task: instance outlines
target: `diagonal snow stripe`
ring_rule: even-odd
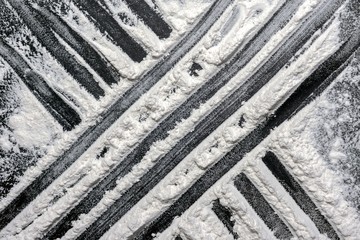
[[[124,0],[130,9],[142,20],[143,20],[146,25],[161,39],[166,38],[170,36],[172,30],[168,24],[164,21],[162,17],[143,0]]]
[[[156,128],[123,160],[121,164],[106,177],[91,191],[87,197],[83,200],[62,220],[58,224],[51,232],[57,237],[63,236],[65,230],[71,228],[71,221],[77,219],[77,216],[88,211],[98,203],[106,191],[113,189],[116,185],[116,180],[122,177],[131,171],[132,167],[141,161],[154,142],[164,139],[168,136],[168,132],[176,126],[177,122],[190,116],[192,110],[198,108],[200,104],[207,101],[218,90],[222,87],[235,75],[238,70],[248,63],[251,59],[265,44],[264,40],[269,38],[284,26],[286,22],[293,14],[296,8],[300,5],[300,1],[287,1],[287,2],[245,47],[236,57],[217,74],[207,82],[183,104],[179,107]],[[58,228],[63,230],[56,230]]]
[[[160,232],[167,228],[175,217],[180,215],[194,203],[208,189],[242,159],[248,153],[254,148],[263,140],[268,136],[273,128],[277,127],[289,118],[300,111],[304,107],[322,93],[330,84],[345,68],[355,54],[360,52],[360,33],[358,29],[357,32],[341,46],[341,48],[326,61],[320,65],[318,69],[313,72],[287,100],[277,109],[272,117],[268,119],[262,124],[248,135],[241,141],[228,153],[215,164],[186,191],[183,195],[155,220],[147,226],[144,226],[132,236],[132,239],[150,239],[152,233]],[[82,236],[86,236],[84,233]]]
[[[169,239],[177,233],[190,238],[194,237],[196,239],[206,239],[203,233],[208,231],[202,227],[211,214],[206,212],[210,205],[209,200],[213,199],[211,204],[216,203],[217,199],[221,201],[220,203],[225,210],[231,212],[232,221],[234,224],[234,231],[237,235],[237,237],[231,236],[235,239],[243,239],[245,235],[249,239],[264,239],[271,240],[276,239],[273,233],[255,211],[244,197],[234,185],[233,180],[243,170],[239,170],[225,185],[220,186],[212,186],[210,191],[208,191],[201,197],[197,203],[193,205],[180,216],[172,222],[171,226],[164,231],[156,235],[156,240]],[[104,239],[111,239],[112,235],[107,234],[102,237]],[[213,229],[210,233],[216,233],[217,227],[211,226]],[[204,212],[206,219],[200,217],[204,215],[199,216],[199,212]],[[198,228],[202,233],[200,236],[196,235]],[[226,233],[220,236],[227,236],[231,235]],[[125,235],[118,235],[125,239]],[[128,234],[127,239],[131,239]],[[201,222],[201,225],[196,223]]]
[[[239,174],[234,180],[234,184],[236,187],[245,198],[259,216],[265,223],[273,233],[276,238],[280,239],[289,239],[293,237],[292,233],[286,225],[280,218],[275,211],[265,199],[251,181],[247,177],[244,173]]]
[[[177,233],[185,239],[199,240],[206,239],[219,239],[219,235],[221,240],[232,240],[236,239],[232,233],[228,229],[212,209],[211,206],[207,206],[202,208],[202,212],[197,216],[192,216],[184,221],[178,222],[177,226],[173,228],[169,228],[170,231],[167,234],[154,236],[153,239],[160,240],[167,240],[172,238],[170,237]],[[191,222],[191,224],[187,226],[181,224],[187,221]],[[215,205],[217,200],[213,199]]]
[[[101,116],[98,124],[91,127],[81,135],[77,141],[60,157],[55,162],[50,165],[48,169],[41,173],[40,176],[31,183],[0,213],[0,230],[4,227],[42,191],[47,187],[87,150],[97,139],[104,132],[133,104],[146,92],[178,62],[199,40],[207,32],[217,19],[233,0],[221,0],[214,3],[187,35],[182,38],[178,44],[142,78],[118,100]]]
[[[90,20],[92,20],[99,29],[103,33],[108,35],[110,39],[126,53],[133,61],[137,62],[141,62],[145,58],[147,54],[140,44],[135,41],[126,31],[119,26],[114,18],[95,0],[74,0],[74,4],[81,10],[87,13]]]
[[[64,129],[68,131],[73,129],[77,125],[81,122],[81,119],[77,112],[73,109],[52,89],[40,75],[33,71],[23,58],[13,49],[0,39],[0,55],[3,59],[7,61],[8,63],[31,91],[53,117],[61,124]]]
[[[266,200],[276,211],[292,230],[294,235],[300,238],[308,239],[309,238],[317,239],[322,236],[318,229],[309,217],[301,209],[271,173],[271,171],[261,162],[260,162],[267,149],[263,149],[260,156],[249,157],[248,155],[243,159],[249,159],[253,163],[257,163],[256,165],[246,168],[244,171],[248,177],[261,193]],[[277,128],[275,131],[278,133],[283,132]],[[285,123],[278,127],[284,129]],[[277,133],[273,133],[267,138],[273,138],[271,137]],[[254,152],[261,147],[257,146]],[[268,144],[267,147],[271,148]]]
[[[104,81],[110,85],[116,83],[120,80],[120,75],[110,62],[101,55],[84,39],[75,31],[66,24],[61,18],[57,16],[49,9],[45,5],[33,10],[37,9],[38,18],[42,25],[49,26],[55,32],[63,39],[88,63],[91,68],[95,70]]]
[[[212,209],[217,216],[226,227],[236,240],[237,239],[239,238],[238,234],[233,230],[235,222],[231,220],[232,214],[230,210],[223,206],[221,204],[219,199],[218,199],[213,202],[213,206]]]
[[[11,6],[16,11],[39,41],[61,64],[74,78],[77,81],[89,92],[97,99],[105,95],[104,91],[95,80],[90,72],[76,60],[76,58],[67,51],[64,46],[60,44],[56,37],[49,27],[42,25],[37,19],[38,13],[28,5],[29,4],[19,0],[7,1]]]
[[[118,220],[155,186],[174,168],[199,144],[213,131],[239,108],[242,102],[249,99],[285,65],[295,52],[299,50],[303,43],[307,41],[317,29],[322,26],[341,4],[339,1],[333,1],[331,5],[327,3],[327,7],[321,6],[322,10],[320,20],[316,14],[309,18],[308,22],[304,23],[298,32],[297,32],[284,44],[277,51],[263,67],[250,78],[245,81],[233,94],[226,99],[214,110],[196,126],[192,133],[188,134],[173,148],[162,158],[156,162],[155,166],[148,171],[143,177],[128,190],[101,216],[99,221],[95,222],[89,227],[92,229],[82,235],[83,238],[91,237],[95,230],[98,237],[101,231]]]
[[[330,224],[322,214],[311,199],[306,193],[300,185],[291,175],[286,169],[284,165],[280,161],[275,154],[271,152],[268,152],[262,160],[272,173],[286,190],[304,212],[307,214],[317,227],[321,233],[326,234],[328,238],[333,239],[339,239],[336,232]]]

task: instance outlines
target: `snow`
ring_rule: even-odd
[[[341,40],[339,38],[339,23],[338,19],[332,21],[331,25],[323,32],[315,39],[311,39],[299,52],[301,55],[295,56],[290,65],[285,67],[264,87],[252,98],[247,102],[231,117],[226,121],[185,158],[183,161],[144,198],[139,202],[103,236],[103,239],[124,239],[130,236],[138,227],[143,225],[155,218],[158,213],[163,211],[183,193],[189,185],[199,178],[204,172],[226,153],[240,140],[258,125],[278,107],[311,72],[319,64],[339,48]],[[284,32],[288,31],[288,34],[296,29],[296,24],[300,24],[299,14],[305,18],[309,12],[299,10],[297,15],[293,18],[283,30],[273,37],[262,51],[268,51],[272,48],[277,46],[273,43],[280,42],[279,37],[284,38]],[[198,200],[194,207],[204,208],[209,202],[210,197],[205,193],[202,198]],[[252,155],[259,159],[267,144],[264,143],[257,147]],[[117,188],[107,194],[103,200],[114,197],[116,193],[120,196],[122,183]],[[245,114],[247,120],[242,128],[237,125],[239,118]],[[134,228],[130,226],[132,216],[139,216],[136,221],[136,224],[131,224]],[[311,236],[311,232],[300,232],[304,238]],[[297,139],[292,140],[292,134],[282,137],[286,140],[296,141]],[[246,77],[242,69],[234,79],[240,78],[238,76]],[[74,230],[83,223],[79,221],[75,223]],[[301,222],[297,223],[294,218],[294,224],[300,229]],[[235,177],[234,173],[230,173],[223,177],[230,176]],[[104,206],[100,202],[98,206],[99,209]],[[148,169],[147,164],[140,169]],[[289,132],[292,128],[288,127],[286,131]],[[216,141],[218,147],[213,147]],[[194,211],[192,206],[188,211]],[[268,93],[271,88],[271,97]],[[127,181],[126,176],[122,181]],[[251,164],[251,160],[245,161]],[[258,55],[263,56],[261,51]],[[220,96],[215,94],[214,98]],[[233,169],[243,169],[241,167]],[[252,159],[250,156],[246,159]],[[94,214],[97,211],[93,209]],[[305,4],[305,8],[309,7]],[[191,117],[187,120],[191,121]],[[218,182],[225,182],[221,180]]]
[[[223,204],[234,210],[235,230],[250,239],[258,238],[275,239],[273,235],[242,196],[236,190],[232,184],[234,177],[244,171],[253,181],[271,205],[275,206],[300,239],[325,239],[311,221],[280,188],[261,163],[261,158],[267,150],[273,151],[301,183],[319,208],[344,238],[355,239],[359,235],[360,177],[358,169],[360,149],[360,133],[349,128],[359,128],[358,93],[360,76],[359,61],[355,59],[322,96],[302,110],[298,115],[278,128],[210,189],[189,209],[172,223],[171,227],[159,235],[158,239],[168,239],[179,234],[185,238],[195,236],[199,239],[231,239],[231,235],[211,211],[211,201],[219,197]],[[212,76],[236,50],[244,46],[283,1],[235,1],[201,41],[162,79],[121,117],[63,174],[22,212],[1,232],[0,236],[39,237],[56,221],[59,215],[71,209],[86,192],[113,167],[121,163],[122,158],[167,115]],[[341,21],[338,15],[343,9],[334,16],[326,30],[315,33],[313,37],[276,76],[218,128],[191,153],[159,184],[104,235],[102,239],[124,239],[155,217],[179,197],[187,188],[236,144],[273,113],[313,70],[341,46]],[[87,38],[93,40],[92,44],[114,63],[125,79],[112,89],[108,89],[108,95],[99,102],[89,101],[87,94],[73,96],[82,107],[81,111],[86,120],[72,132],[64,133],[26,88],[20,84],[14,94],[21,96],[18,109],[8,118],[8,125],[13,131],[3,130],[0,139],[1,148],[6,151],[14,148],[11,138],[16,139],[16,144],[27,149],[39,149],[45,156],[21,178],[20,182],[0,204],[0,210],[4,207],[53,161],[69,147],[85,129],[95,123],[99,114],[132,85],[134,80],[155,63],[157,58],[187,31],[191,25],[210,5],[211,1],[193,1],[155,0],[158,7],[164,14],[164,18],[177,30],[167,42],[160,42],[154,35],[142,42],[153,54],[141,64],[128,67],[129,60],[113,46],[83,17],[75,21],[73,15],[81,15],[74,6],[63,17],[75,30],[86,26]],[[96,207],[76,221],[63,239],[72,239],[77,236],[87,227],[133,184],[167,152],[226,96],[230,94],[266,60],[288,36],[296,30],[318,4],[320,0],[306,0],[294,16],[234,78],[208,101],[193,111],[190,117],[179,122],[166,139],[156,142],[133,171],[121,179],[115,189],[106,193]],[[66,74],[58,76],[48,69],[60,69],[51,57],[46,54],[29,59],[41,71],[47,72],[56,87],[57,78],[67,78]],[[194,59],[201,61],[203,69],[195,80],[186,73]],[[132,34],[138,39],[148,35],[148,28],[139,22]],[[105,145],[110,148],[101,161],[96,161],[96,157]],[[114,13],[125,6],[106,0]],[[78,89],[69,82],[58,86],[65,91]],[[245,118],[244,126],[238,127],[239,118]],[[52,201],[62,189],[64,192],[57,201]],[[24,57],[27,50],[18,46]],[[117,19],[124,28],[133,29]],[[39,64],[46,59],[48,66]],[[235,16],[237,23],[230,22]],[[145,116],[141,122],[139,116]]]
[[[21,181],[13,187],[7,196],[0,201],[0,209],[2,209],[24,189],[43,171],[77,140],[85,130],[94,125],[98,121],[99,115],[103,112],[127,90],[135,83],[134,78],[138,77],[153,66],[159,58],[158,53],[153,56],[146,59],[141,63],[136,64],[131,61],[124,61],[123,53],[100,33],[78,9],[68,1],[64,1],[59,5],[54,3],[54,11],[58,13],[69,26],[81,33],[86,33],[82,37],[90,42],[92,46],[108,58],[124,77],[120,80],[118,84],[114,85],[100,101],[96,101],[85,91],[80,89],[76,81],[69,76],[56,61],[38,42],[30,33],[28,28],[21,25],[21,22],[14,17],[14,21],[18,23],[18,30],[7,37],[8,44],[17,49],[18,51],[30,65],[43,74],[49,85],[54,88],[67,103],[75,109],[79,111],[83,121],[73,131],[60,134],[51,143],[42,147],[46,147],[47,154],[40,158],[33,158],[31,162],[36,162],[35,166],[28,169],[19,180]],[[197,20],[194,15],[193,19],[188,21],[186,25],[179,31],[174,30],[172,35],[165,40],[161,41],[162,48],[167,49],[171,48],[192,26],[193,22]],[[68,11],[62,11],[61,4],[70,4],[72,8],[64,8]],[[34,46],[37,50],[37,54],[30,53],[29,46]],[[199,9],[198,14],[206,10],[210,3],[202,5],[203,9]],[[40,103],[34,101],[32,108],[36,109],[39,108]],[[50,119],[46,121],[52,124],[57,124],[54,120]],[[37,134],[35,127],[30,135],[33,136]],[[30,114],[37,114],[32,111],[27,118],[33,118]],[[38,1],[33,0],[34,7]],[[74,54],[79,59],[81,59],[80,55]],[[53,134],[51,129],[48,134]],[[18,127],[19,126],[13,126],[15,130]],[[1,139],[7,139],[6,136]],[[13,10],[12,14],[16,14]]]

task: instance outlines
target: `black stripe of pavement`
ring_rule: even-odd
[[[126,3],[131,10],[150,28],[160,39],[167,38],[170,36],[172,30],[170,27],[158,13],[152,8],[143,0],[125,0]]]
[[[301,31],[297,31],[288,41],[284,43],[265,65],[260,68],[252,77],[248,79],[231,95],[226,99],[198,124],[191,133],[188,134],[167,153],[160,159],[155,164],[143,177],[128,190],[95,222],[90,227],[89,231],[83,233],[82,238],[87,238],[96,233],[98,237],[109,226],[117,221],[154,187],[183,159],[214,130],[237,110],[243,101],[247,101],[252,96],[276,74],[301,47],[311,36],[316,30],[322,26],[335,10],[322,7],[321,20],[314,16],[310,17],[308,22],[304,23],[301,28]],[[326,5],[333,7],[331,3]]]
[[[104,91],[95,80],[90,72],[83,66],[79,63],[73,55],[68,52],[64,46],[60,44],[58,40],[51,30],[51,29],[46,26],[41,24],[36,18],[38,15],[38,13],[28,5],[26,1],[18,0],[7,1],[16,11],[23,20],[27,26],[31,31],[37,38],[42,45],[58,60],[68,73],[73,76],[76,81],[77,81],[89,92],[97,99],[105,94]]]
[[[95,0],[74,0],[75,5],[81,10],[87,13],[87,17],[97,26],[100,31],[106,35],[118,46],[135,62],[141,62],[145,58],[147,54],[143,47],[132,38],[125,30],[121,28],[113,17]]]
[[[292,116],[297,113],[324,91],[348,65],[353,58],[355,50],[359,54],[360,38],[359,30],[350,39],[344,43],[340,49],[327,60],[318,67],[300,86],[275,112],[275,113],[242,140],[229,152],[214,165],[174,202],[171,206],[147,226],[142,226],[141,229],[133,234],[132,239],[152,239],[151,233],[161,232],[169,227],[175,217],[180,215],[193,204],[213,185],[234,166],[248,153],[270,134],[271,131]],[[88,230],[80,239],[84,239],[91,230]],[[116,209],[112,209],[117,215]],[[101,227],[106,228],[106,226]]]
[[[61,124],[64,130],[71,130],[77,125],[81,122],[80,117],[77,112],[73,109],[61,98],[54,91],[46,82],[40,75],[33,71],[30,67],[17,52],[4,42],[0,38],[0,56],[6,61],[35,96],[55,119],[55,120]]]
[[[217,199],[213,202],[213,206],[212,209],[217,216],[220,220],[226,227],[231,234],[232,234],[235,239],[237,239],[239,238],[238,234],[234,231],[235,220],[231,220],[232,215],[231,211],[222,205],[221,204],[219,199]]]
[[[328,238],[333,239],[339,239],[338,235],[331,225],[321,213],[317,207],[311,199],[306,193],[300,185],[292,176],[286,169],[284,165],[281,163],[275,154],[271,152],[267,152],[264,158],[262,159],[264,163],[299,206],[310,218],[314,223],[321,233],[327,235]]]
[[[96,205],[106,191],[113,189],[116,185],[116,180],[130,172],[133,166],[139,163],[154,142],[164,139],[168,136],[168,132],[176,126],[177,122],[190,116],[192,109],[198,108],[200,104],[206,102],[214,93],[228,82],[236,73],[243,66],[265,45],[267,39],[278,30],[282,28],[300,3],[298,0],[288,1],[252,40],[245,46],[244,50],[237,54],[235,58],[230,61],[222,70],[207,82],[194,94],[163,121],[125,158],[119,166],[118,166],[93,189],[85,199],[81,201],[78,205],[48,233],[57,237],[62,236],[71,226],[71,221],[76,220],[78,215],[87,212]]]
[[[59,17],[45,6],[49,4],[45,4],[41,8],[37,9],[37,13],[38,19],[41,23],[41,24],[49,27],[55,32],[73,48],[89,65],[106,83],[110,85],[116,83],[120,80],[120,75],[116,69],[111,65],[111,63],[100,54],[85,40],[75,31],[71,28]]]
[[[177,45],[146,74],[134,84],[134,86],[130,89],[106,111],[99,117],[99,122],[93,126],[88,128],[69,149],[64,152],[64,154],[55,161],[36,179],[27,187],[0,213],[0,229],[7,225],[13,218],[33,200],[47,187],[58,177],[90,147],[97,139],[101,135],[133,104],[146,92],[155,84],[193,47],[209,29],[232,1],[233,0],[219,0],[214,3],[191,30],[180,41]]]
[[[234,185],[244,197],[247,201],[250,204],[257,214],[260,217],[273,233],[276,238],[281,239],[291,239],[293,236],[291,232],[284,222],[280,218],[274,210],[254,185],[247,177],[244,173],[240,173],[234,180]]]

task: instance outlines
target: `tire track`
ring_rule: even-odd
[[[194,27],[173,49],[146,74],[138,81],[100,117],[99,123],[87,129],[69,149],[43,172],[10,203],[0,214],[0,230],[4,227],[42,191],[47,187],[87,150],[97,139],[107,129],[133,104],[146,92],[178,62],[199,40],[203,36],[232,1],[233,0],[221,0],[214,3]]]
[[[311,219],[322,234],[326,234],[328,238],[333,239],[339,239],[336,232],[327,220],[321,213],[317,207],[311,199],[306,193],[300,185],[291,175],[286,169],[284,165],[280,161],[275,154],[271,152],[267,152],[265,156],[262,160],[263,162],[286,190],[294,200],[297,204]]]
[[[40,224],[41,220],[37,219],[36,223],[33,224],[23,233],[26,234],[25,232],[32,231],[29,229],[31,229],[38,224]],[[77,196],[78,200],[82,199],[86,194],[86,192],[90,190],[91,189],[85,188],[81,195]],[[271,15],[267,13],[266,15],[268,18],[271,17],[272,13],[282,5],[279,3],[275,4],[276,8],[271,11]],[[46,211],[45,216],[42,214],[38,214],[40,218],[45,220],[47,218],[49,211]],[[77,201],[75,201],[72,204],[68,205],[66,204],[67,207],[66,208],[70,210]],[[91,186],[94,186],[100,179],[96,180],[92,180]],[[64,214],[64,213],[69,210],[64,211],[60,210],[61,211],[61,215],[58,211],[59,216]],[[105,153],[108,148],[104,148],[104,151],[99,155],[105,154]],[[54,223],[55,222],[59,219],[61,219],[61,217],[54,219]],[[33,207],[35,207],[35,202],[34,202],[30,205]],[[55,206],[61,206],[61,204],[59,205],[59,202],[57,202]],[[61,176],[61,179],[64,179],[65,176]],[[13,224],[15,224],[15,222],[19,223],[19,221],[14,221]],[[257,26],[258,29],[264,24],[261,24],[258,28]],[[47,189],[46,192],[49,192],[50,189]],[[100,147],[99,143],[95,144]],[[37,201],[37,202],[40,200],[38,196]],[[85,160],[83,156],[81,158]],[[24,227],[27,224],[23,224]],[[46,232],[45,228],[43,232]],[[189,59],[188,55],[187,58],[188,59]],[[100,152],[100,148],[98,151]],[[11,225],[8,226],[8,227],[9,228]],[[103,161],[102,158],[101,161]],[[20,219],[18,218],[17,218],[18,220]],[[181,102],[183,101],[182,99]],[[62,201],[61,199],[60,202]]]
[[[55,119],[55,120],[61,124],[64,130],[69,131],[73,129],[77,125],[82,121],[78,113],[61,98],[46,82],[41,76],[34,71],[30,67],[17,52],[0,39],[0,55],[11,67],[19,77],[47,110]]]
[[[69,53],[64,46],[60,44],[60,43],[52,31],[46,25],[42,25],[37,19],[39,17],[38,13],[34,11],[28,3],[18,0],[7,1],[15,10],[23,20],[31,31],[37,38],[42,45],[50,52],[52,56],[57,59],[70,75],[72,75],[76,81],[77,81],[90,93],[97,99],[105,95],[104,91],[95,80],[92,74],[76,60],[74,56]]]
[[[217,181],[242,159],[248,153],[270,134],[271,130],[277,127],[282,123],[300,111],[304,107],[320,95],[345,68],[349,63],[355,51],[360,53],[360,32],[358,29],[342,46],[340,49],[314,71],[287,100],[277,109],[273,115],[241,141],[229,152],[214,165],[202,176],[177,200],[164,212],[155,220],[147,226],[140,228],[132,237],[132,239],[152,239],[152,233],[160,232],[167,228],[175,217],[180,215],[195,202],[200,197]],[[82,237],[87,235],[83,234]]]
[[[238,239],[239,238],[238,234],[234,231],[235,220],[231,220],[232,214],[230,210],[223,206],[221,204],[219,199],[218,199],[213,202],[213,206],[212,209],[213,211],[217,216],[221,222],[225,225],[229,232],[233,235],[234,239]]]
[[[125,30],[121,28],[113,17],[95,0],[73,0],[74,4],[82,11],[86,12],[89,20],[93,22],[102,33],[106,35],[130,57],[133,61],[137,62],[141,62],[147,55],[147,54],[143,47],[132,38]]]
[[[232,179],[227,178],[227,184],[220,184],[216,183],[211,189],[214,191],[207,191],[191,208],[187,209],[185,213],[180,216],[168,228],[151,239],[163,240],[170,239],[178,233],[189,238],[194,237],[194,239],[207,239],[206,231],[204,235],[204,228],[201,227],[208,224],[206,219],[213,215],[214,208],[210,209],[209,206],[210,205],[209,200],[212,200],[213,205],[220,201],[220,205],[224,210],[229,212],[227,218],[231,218],[231,222],[234,226],[233,230],[237,237],[233,237],[233,239],[260,239],[273,240],[277,239],[274,234],[257,214],[256,212],[245,198],[235,186],[233,180],[240,173],[237,173],[230,178]],[[209,235],[219,233],[219,227],[212,224],[210,226],[206,226],[205,229],[213,229],[213,231],[208,233]],[[114,236],[106,234],[102,237],[104,238]],[[130,235],[127,239],[133,239]],[[229,234],[222,234],[221,236],[227,235]],[[202,216],[206,216],[206,218],[202,218]]]
[[[255,186],[247,177],[244,173],[239,174],[234,180],[234,185],[252,207],[260,218],[261,218],[273,233],[276,238],[281,239],[290,239],[294,237],[290,230],[286,225],[280,218],[275,211],[265,199],[260,192]]]
[[[318,29],[324,24],[341,4],[339,0],[331,3],[327,3],[318,7],[322,9],[322,15],[318,19],[316,14],[309,18],[307,22],[302,25],[298,31],[294,33],[286,43],[281,46],[265,65],[261,68],[238,89],[198,124],[192,132],[188,134],[162,158],[156,162],[155,166],[148,171],[143,177],[128,190],[95,222],[90,226],[90,230],[82,234],[80,238],[86,239],[95,235],[98,237],[107,230],[108,226],[113,224],[118,220],[139,201],[155,186],[184,158],[213,131],[230,116],[241,106],[241,102],[246,101],[254,94],[281,69],[300,48],[312,35]]]
[[[102,56],[84,39],[75,31],[68,26],[61,18],[57,16],[45,5],[39,7],[38,9],[34,8],[36,11],[39,18],[38,18],[42,25],[48,26],[70,45],[89,65],[106,83],[110,85],[116,83],[120,80],[120,75],[107,59]]]
[[[161,16],[143,0],[124,0],[128,6],[146,25],[161,39],[167,38],[171,35],[172,30],[169,25],[165,22]]]
[[[19,54],[23,60],[29,65],[31,69],[41,75],[52,89],[68,104],[81,115],[81,118],[86,115],[86,110],[90,104],[103,102],[103,100],[99,101],[94,98],[91,94],[78,83],[74,78],[47,49],[37,38],[13,8],[6,1],[0,0],[4,5],[0,4],[1,17],[0,18],[1,39]],[[85,61],[81,61],[81,57],[74,51],[68,48],[68,45],[52,30],[51,30],[56,36],[60,43],[64,45],[66,50],[70,50],[70,54],[74,55],[81,65]],[[101,81],[99,76],[87,66],[87,70],[91,71],[96,80],[100,80],[99,85],[103,88],[109,91],[109,87]],[[79,103],[83,101],[83,105]]]
[[[293,13],[296,8],[300,5],[300,1],[288,1],[288,2],[260,31],[245,47],[236,57],[217,74],[208,81],[183,104],[172,113],[137,146],[125,159],[88,194],[84,200],[80,201],[78,205],[69,212],[69,214],[58,223],[56,227],[51,230],[48,236],[59,237],[63,235],[67,230],[71,228],[71,221],[76,220],[79,215],[87,212],[99,202],[106,191],[113,189],[116,185],[116,180],[128,174],[136,164],[138,164],[148,151],[154,142],[159,141],[166,138],[170,130],[176,127],[177,122],[190,116],[191,112],[209,99],[235,75],[237,71],[248,63],[251,59],[265,44],[265,39],[271,38],[271,35],[280,30]],[[168,156],[167,161],[173,156]],[[183,141],[180,146],[184,144]]]

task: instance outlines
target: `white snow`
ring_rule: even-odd
[[[324,95],[307,106],[295,117],[281,125],[213,186],[191,207],[181,216],[174,221],[169,229],[158,235],[158,239],[170,239],[180,234],[183,238],[208,239],[232,239],[231,235],[211,211],[211,201],[218,198],[235,212],[235,231],[250,239],[275,239],[271,232],[232,184],[234,177],[244,171],[268,201],[277,210],[299,239],[325,239],[311,221],[279,185],[261,162],[261,158],[267,150],[273,151],[300,182],[322,212],[329,220],[339,234],[346,239],[355,239],[360,235],[358,214],[345,197],[338,193],[343,192],[342,177],[328,164],[336,165],[349,159],[344,149],[344,140],[339,136],[333,137],[328,155],[329,164],[314,145],[314,128],[324,115],[318,116],[316,111],[321,105],[323,110],[331,111],[334,106]],[[0,232],[0,237],[27,238],[39,238],[64,213],[70,210],[85,193],[112,168],[121,162],[128,152],[166,117],[212,76],[235,51],[243,47],[284,1],[249,0],[233,2],[202,40],[168,73],[115,122],[82,156],[31,203],[11,222]],[[258,92],[198,146],[171,172],[104,235],[102,239],[125,239],[140,227],[149,222],[169,206],[193,183],[242,139],[274,112],[314,69],[338,49],[341,45],[339,16],[342,8],[328,24],[326,30],[318,31],[291,60],[287,66],[282,69]],[[135,79],[152,66],[162,54],[188,31],[191,26],[210,5],[212,1],[156,0],[156,4],[175,31],[167,41],[160,41],[143,23],[137,23],[135,27],[128,26],[117,19],[120,25],[132,31],[133,37],[141,39],[148,35],[141,43],[152,52],[141,64],[134,64],[98,32],[74,5],[67,14],[62,16],[67,23],[77,30],[86,27],[84,38],[91,39],[91,44],[104,54],[125,77],[114,89],[107,89],[108,95],[98,102],[88,100],[87,95],[75,96],[86,120],[72,132],[61,134],[60,127],[53,121],[42,121],[49,116],[32,95],[21,89],[21,107],[9,119],[9,125],[14,129],[13,134],[19,144],[25,148],[40,147],[48,152],[35,167],[30,168],[21,179],[20,183],[12,189],[9,195],[0,202],[0,211],[53,161],[69,147],[85,129],[96,122],[97,116],[134,83]],[[101,214],[184,136],[210,111],[237,88],[268,59],[268,57],[301,25],[321,0],[306,0],[286,26],[272,37],[261,51],[227,84],[208,101],[193,111],[190,117],[179,122],[166,139],[154,143],[139,164],[128,174],[118,181],[116,188],[106,193],[102,200],[88,213],[81,216],[62,239],[72,239],[79,235]],[[123,2],[105,0],[113,13],[123,10],[132,16]],[[337,121],[347,121],[351,116],[344,114],[335,120],[326,119],[324,129],[331,132]],[[199,62],[203,68],[195,79],[186,72],[194,61]],[[32,58],[28,61],[42,71],[48,71],[40,63],[47,56],[40,58]],[[0,143],[5,150],[12,146],[4,133],[0,138]],[[101,160],[95,158],[105,145],[110,149]],[[64,83],[61,87],[73,91],[77,87]],[[237,123],[241,116],[246,120],[241,128]],[[49,69],[57,66],[49,56]],[[352,70],[348,68],[338,79],[342,78]],[[231,22],[230,18],[236,18],[236,23]],[[74,15],[81,17],[74,21]],[[345,98],[344,105],[350,104]]]
[[[108,58],[121,73],[129,78],[122,78],[117,85],[113,85],[111,90],[99,101],[95,101],[89,94],[79,88],[77,82],[69,78],[65,72],[59,68],[58,64],[43,47],[41,47],[35,38],[29,34],[29,30],[25,27],[20,29],[15,35],[11,35],[7,40],[10,45],[18,50],[18,51],[30,65],[43,74],[49,85],[59,92],[62,97],[72,106],[80,112],[83,122],[72,131],[61,134],[47,147],[47,154],[37,162],[37,165],[27,170],[21,178],[19,183],[13,187],[8,195],[0,201],[0,209],[2,209],[24,189],[45,169],[67,149],[71,146],[86,129],[95,124],[100,114],[104,111],[124,93],[128,89],[134,84],[134,78],[139,76],[154,65],[159,57],[158,52],[152,59],[148,58],[141,63],[137,64],[131,61],[124,61],[123,54],[119,48],[111,44],[87,19],[76,7],[72,5],[68,12],[64,13],[57,9],[55,3],[54,12],[58,10],[64,21],[80,33],[86,33],[82,37],[90,42],[90,44],[98,50],[107,58]],[[163,48],[171,48],[192,26],[197,19],[194,14],[194,18],[187,23],[180,31],[174,30],[171,36],[161,42]],[[28,54],[29,50],[27,44],[23,45],[21,41],[16,41],[16,39],[25,40],[27,36],[41,54],[33,55]],[[203,9],[198,9],[198,13],[197,18],[201,16],[202,11],[206,11],[210,3],[202,5]],[[33,109],[38,108],[39,103],[34,104]],[[121,70],[131,70],[131,73],[126,73]],[[31,136],[36,135],[36,131],[32,131]],[[48,120],[54,124],[58,124],[53,120]],[[76,53],[75,57],[82,59]],[[32,118],[32,116],[27,116],[27,118]],[[63,3],[69,3],[68,0]]]
[[[164,179],[144,198],[137,204],[104,235],[102,239],[123,239],[131,235],[136,228],[154,219],[156,215],[164,210],[182,194],[187,187],[197,179],[211,166],[228,151],[251,130],[253,129],[278,107],[286,98],[311,72],[320,63],[337,50],[340,45],[340,41],[338,37],[339,29],[339,20],[333,20],[332,24],[319,36],[315,39],[311,39],[305,46],[306,51],[300,50],[301,55],[294,58],[290,65],[284,68],[263,88],[251,99],[246,103],[231,117],[216,130],[206,139],[190,154]],[[287,28],[294,30],[297,26],[293,23],[301,24],[297,15],[294,22],[290,21]],[[242,115],[245,114],[246,124],[241,128],[236,124]],[[117,187],[119,188],[108,194],[109,198],[114,197],[115,194],[121,195],[121,184]],[[284,32],[281,32],[274,36],[274,42],[279,41],[278,38]],[[139,216],[136,221],[136,225],[132,224],[132,216]],[[301,232],[305,238],[312,235],[308,232]],[[305,17],[307,14],[300,10],[298,13]],[[257,149],[264,149],[265,144],[261,144]],[[81,226],[82,221],[79,221],[74,224]],[[208,202],[208,197],[203,197],[204,201]],[[273,42],[269,40],[269,46],[272,46]],[[240,71],[238,75],[246,77]],[[271,88],[271,96],[267,95]],[[147,169],[146,165],[140,169]],[[98,207],[103,206],[100,202]],[[129,224],[136,227],[131,228]],[[127,181],[125,177],[122,181]],[[94,213],[98,211],[92,209]],[[288,30],[285,26],[284,31]],[[107,198],[102,199],[105,202]],[[216,142],[217,147],[214,146]]]

